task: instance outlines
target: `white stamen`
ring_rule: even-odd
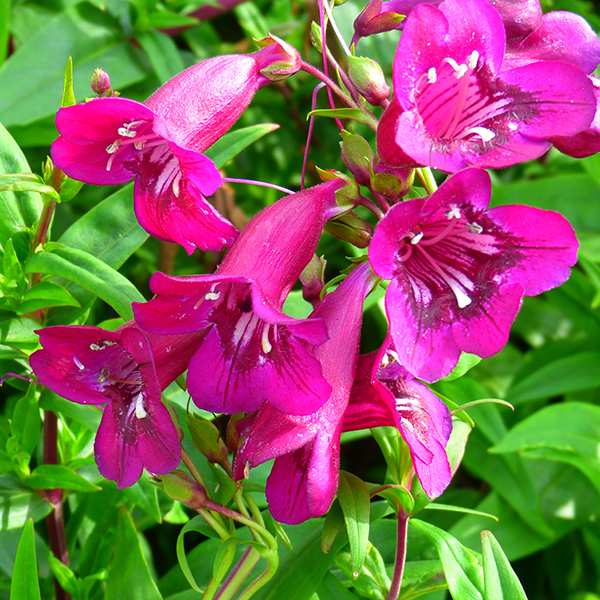
[[[180,182],[182,175],[180,171],[175,177],[172,184],[173,192],[176,197],[179,197],[180,187]]]
[[[239,319],[234,329],[232,337],[233,344],[237,346],[240,342],[242,338],[252,334],[256,326],[256,323],[252,324],[250,323],[255,315],[252,311],[250,311],[243,314]],[[246,328],[250,328],[248,332],[246,332]]]
[[[117,129],[118,133],[118,134],[124,137],[133,138],[138,134],[135,130],[129,130],[129,129],[125,127],[121,127]]]
[[[443,59],[442,63],[445,62],[449,63],[455,72],[459,70],[459,66],[458,63],[452,58],[448,57],[444,59]]]
[[[437,80],[437,72],[435,68],[431,67],[427,72],[427,82],[431,84],[435,83]]]
[[[85,368],[85,367],[81,362],[75,354],[73,357],[73,360],[76,365],[79,369],[80,370],[84,370]]]
[[[135,414],[138,419],[142,419],[147,416],[147,412],[144,407],[143,402],[143,395],[141,392],[134,398],[135,404]]]
[[[205,296],[205,300],[217,300],[220,296],[221,291],[215,291],[218,284],[218,282],[212,285],[210,291]]]
[[[115,345],[115,342],[108,340],[103,340],[101,344],[99,345],[94,343],[90,344],[90,349],[96,351],[105,349],[107,347]]]
[[[469,57],[468,61],[468,65],[469,69],[474,69],[477,65],[480,56],[478,51],[474,50]]]
[[[262,348],[264,353],[267,354],[272,350],[272,346],[269,340],[268,336],[270,328],[270,324],[267,323],[264,328],[263,331],[261,341]]]
[[[478,127],[473,127],[467,130],[466,132],[481,136],[482,141],[487,142],[491,140],[495,137],[495,133],[492,131],[484,127],[476,126]]]
[[[468,70],[468,66],[464,64],[460,64],[454,73],[454,76],[458,79],[462,78]]]
[[[419,232],[411,238],[410,243],[412,245],[416,245],[422,239],[424,234],[423,232]]]
[[[453,280],[449,279],[448,283],[456,298],[458,306],[462,309],[471,304],[472,300]]]
[[[145,140],[141,140],[143,141],[138,141],[133,144],[135,149],[138,150],[140,150],[144,148],[145,144]]]
[[[467,224],[467,228],[470,232],[479,234],[483,232],[483,227],[479,224],[475,222]]]
[[[456,204],[450,204],[450,210],[449,210],[444,213],[447,218],[450,219],[454,218],[459,219],[461,216],[460,210],[457,206]]]
[[[110,371],[107,367],[103,367],[97,379],[97,383],[102,383],[107,380],[107,379],[110,375]]]
[[[114,154],[119,149],[121,145],[121,141],[117,139],[117,140],[113,141],[110,145],[106,147],[106,152],[110,154]]]

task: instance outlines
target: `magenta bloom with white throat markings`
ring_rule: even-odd
[[[159,334],[197,332],[204,335],[203,341],[190,363],[187,380],[189,392],[198,407],[209,411],[227,414],[256,411],[265,399],[283,412],[293,414],[308,414],[317,410],[331,393],[331,387],[322,376],[320,363],[311,355],[310,348],[324,343],[328,338],[324,322],[321,318],[295,319],[282,313],[282,306],[290,290],[313,255],[326,220],[340,212],[336,202],[336,191],[345,184],[340,180],[333,180],[281,199],[256,215],[248,224],[227,254],[214,275],[176,278],[157,273],[151,278],[151,290],[158,296],[144,304],[134,304],[135,318],[143,329]]]
[[[452,431],[452,417],[446,405],[423,384],[417,381],[399,362],[392,340],[388,338],[380,350],[359,357],[357,372],[348,407],[344,415],[343,432],[386,426],[396,427],[409,447],[415,472],[427,496],[432,499],[440,495],[451,481],[452,473],[445,449]]]
[[[549,138],[557,136],[572,136],[589,127],[595,114],[596,104],[591,81],[579,67],[556,60],[537,61],[507,70],[503,65],[506,37],[503,21],[498,12],[485,0],[447,0],[436,7],[426,3],[416,6],[408,16],[394,61],[394,101],[399,112],[394,129],[380,129],[378,136],[390,136],[406,156],[405,162],[417,165],[426,165],[451,173],[471,165],[481,167],[504,167],[539,157],[551,146]]]
[[[115,481],[119,488],[131,486],[141,477],[143,468],[154,474],[165,474],[177,467],[180,461],[180,446],[179,435],[168,409],[161,401],[161,391],[183,371],[195,342],[190,336],[151,336],[152,345],[148,336],[134,325],[129,324],[113,332],[90,326],[56,326],[38,331],[43,349],[36,351],[31,357],[31,367],[41,382],[57,394],[76,403],[92,405],[106,404],[94,444],[95,458],[100,472],[105,478]],[[155,364],[155,355],[160,362],[161,368],[158,376]]]
[[[298,524],[310,518],[322,516],[328,511],[337,491],[339,479],[339,455],[343,416],[349,401],[357,362],[364,299],[377,281],[366,262],[355,268],[335,291],[329,293],[310,316],[325,320],[329,334],[329,340],[312,350],[312,354],[322,365],[324,378],[331,384],[332,394],[323,397],[323,406],[311,414],[300,416],[285,414],[265,401],[256,414],[248,417],[242,432],[244,437],[234,461],[234,478],[243,479],[247,468],[256,466],[272,458],[276,459],[266,484],[266,495],[271,515],[278,521],[290,524]]]
[[[220,56],[198,63],[172,78],[143,103],[119,97],[96,98],[85,103],[59,109],[55,122],[60,136],[52,145],[52,159],[70,177],[95,185],[111,185],[124,183],[135,177],[134,206],[137,218],[144,229],[158,239],[179,243],[191,254],[196,247],[206,251],[219,251],[233,242],[239,233],[207,200],[222,184],[222,177],[212,161],[203,155],[204,151],[228,131],[247,107],[258,89],[271,81],[260,73],[281,57],[270,46],[252,55],[232,55]]]
[[[431,382],[448,375],[457,363],[461,350],[486,358],[499,351],[507,341],[509,329],[520,307],[524,295],[535,295],[559,285],[568,279],[571,267],[576,261],[578,243],[569,222],[558,213],[521,205],[501,206],[486,210],[491,196],[490,177],[484,170],[470,168],[453,175],[430,197],[406,201],[393,207],[377,226],[369,251],[369,260],[374,271],[382,278],[390,280],[385,301],[391,335],[401,364],[416,377]]]

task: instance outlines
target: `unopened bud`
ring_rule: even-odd
[[[301,58],[299,53],[293,46],[281,39],[271,34],[270,36],[261,40],[256,40],[256,43],[262,48],[254,55],[259,65],[260,72],[268,81],[279,81],[287,78],[299,71],[301,66]]]
[[[155,476],[156,481],[162,483],[162,487],[169,497],[185,504],[195,510],[201,509],[206,505],[207,495],[205,489],[184,472],[180,470],[174,470],[167,474]]]
[[[341,133],[342,138],[341,149],[341,154],[343,162],[353,174],[358,184],[367,186],[369,184],[372,170],[373,157],[373,153],[369,144],[362,136],[343,130]]]
[[[194,414],[188,416],[187,422],[192,438],[195,447],[212,463],[222,464],[227,461],[229,452],[227,447],[221,438],[220,432],[213,423],[198,415]]]
[[[352,41],[355,46],[360,38],[389,31],[396,29],[400,29],[405,16],[389,10],[388,5],[392,3],[385,3],[381,0],[370,0],[366,7],[356,19],[354,23],[355,34]]]
[[[346,241],[359,248],[368,248],[374,231],[372,225],[351,212],[349,212],[326,222],[325,231],[337,238]]]
[[[394,203],[398,201],[408,193],[414,183],[415,171],[413,168],[405,167],[395,167],[387,164],[379,160],[375,160],[374,171],[371,177],[371,183],[370,188],[375,192],[382,194],[390,203]]]
[[[320,258],[315,255],[304,269],[299,277],[303,287],[302,292],[303,299],[314,306],[321,301],[320,295],[325,285],[325,269],[327,261],[322,257]]]
[[[111,85],[109,76],[104,70],[100,68],[96,68],[93,73],[91,77],[90,84],[92,91],[96,94],[100,96],[106,95],[111,89]]]
[[[340,179],[346,184],[335,192],[336,200],[339,209],[335,214],[329,215],[332,217],[348,212],[358,204],[360,197],[360,190],[355,180],[344,174],[338,171],[332,170],[324,170],[317,167],[316,170],[322,181],[326,182],[335,179]]]
[[[381,105],[390,96],[390,88],[386,82],[383,72],[379,64],[370,58],[350,55],[348,58],[349,76],[359,91],[370,104],[376,106]]]

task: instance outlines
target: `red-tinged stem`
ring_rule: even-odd
[[[315,67],[306,62],[302,61],[301,66],[301,70],[307,72],[326,84],[328,88],[334,92],[340,99],[343,103],[352,108],[356,108],[356,106],[352,100],[352,98],[345,93],[330,77]]]
[[[393,576],[389,592],[386,600],[397,600],[399,596],[406,557],[407,543],[407,532],[409,516],[400,509],[397,519],[397,544],[394,568]]]
[[[65,566],[69,566],[68,548],[65,531],[62,490],[58,489],[45,490],[46,499],[52,504],[53,509],[46,519],[50,548],[53,553]],[[51,411],[46,411],[44,417],[43,464],[58,464],[58,459],[57,445],[58,421],[56,414]],[[71,596],[65,592],[55,578],[56,600],[71,600]]]

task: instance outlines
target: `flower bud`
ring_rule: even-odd
[[[396,167],[386,164],[377,157],[375,161],[373,174],[371,174],[370,189],[375,192],[382,194],[390,203],[394,203],[398,201],[407,194],[413,185],[415,174],[415,170],[407,167]]]
[[[363,185],[369,185],[370,180],[373,167],[372,166],[374,156],[369,144],[362,136],[343,130],[341,133],[342,138],[341,149],[341,154],[343,162],[353,174],[358,184]]]
[[[194,414],[188,416],[187,422],[193,441],[195,447],[212,463],[222,464],[227,461],[229,452],[227,447],[221,438],[220,432],[213,423],[198,415]]]
[[[90,84],[92,91],[99,96],[103,96],[107,94],[111,89],[111,85],[109,76],[104,70],[100,68],[96,68],[93,73],[91,77]]]
[[[337,179],[344,181],[346,184],[335,192],[336,201],[338,209],[335,213],[330,215],[330,218],[337,216],[335,215],[343,214],[351,210],[357,205],[360,195],[360,190],[355,180],[344,174],[338,171],[332,170],[322,170],[317,167],[317,171],[321,179],[325,182]]]
[[[354,23],[355,33],[352,40],[352,44],[356,45],[360,38],[401,28],[401,24],[405,17],[404,15],[396,13],[389,9],[389,6],[384,6],[383,0],[370,0],[366,7],[356,19]]]
[[[359,248],[367,248],[371,240],[374,231],[372,225],[351,212],[349,212],[327,222],[324,229],[331,235],[339,239],[344,240]]]
[[[206,490],[183,471],[176,469],[167,474],[155,476],[156,480],[161,483],[164,490],[168,496],[175,500],[182,502],[191,508],[195,510],[201,509],[205,506],[207,498]]]
[[[262,50],[257,51],[254,55],[259,65],[260,72],[267,81],[280,81],[287,78],[300,70],[301,64],[301,58],[299,53],[293,46],[281,39],[271,34],[269,37],[256,41]]]
[[[300,275],[300,280],[302,284],[302,295],[304,300],[311,303],[315,307],[321,300],[320,296],[325,284],[325,269],[327,261],[322,257],[320,258],[315,255],[304,269]]]
[[[390,88],[387,84],[382,70],[379,64],[370,58],[355,56],[348,56],[349,76],[360,92],[371,105],[377,106],[382,104],[390,96]]]

